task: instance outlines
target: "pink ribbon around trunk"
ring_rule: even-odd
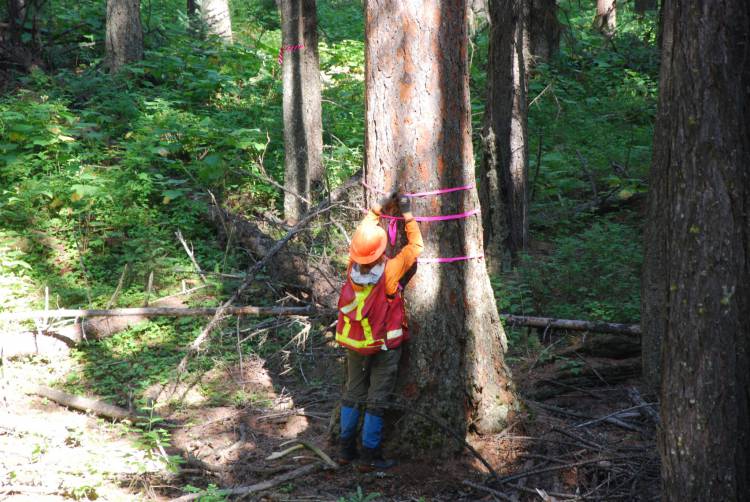
[[[461,256],[454,257],[438,258],[418,258],[418,263],[449,263],[457,261],[463,261],[473,259],[483,259],[482,253],[477,255]]]
[[[297,51],[304,48],[304,45],[289,45],[287,46],[281,46],[279,50],[278,60],[278,64],[281,65],[283,64],[284,55],[284,51],[285,52]]]
[[[467,185],[443,189],[421,192],[403,194],[404,196],[412,198],[415,197],[422,197],[434,195],[440,195],[453,192],[465,190],[469,190],[474,188],[474,184]],[[375,188],[362,181],[362,185],[369,190],[381,194],[386,194],[389,193]]]
[[[446,215],[428,216],[414,216],[414,221],[442,221],[466,218],[477,214],[481,211],[477,208],[472,210],[460,213]],[[429,191],[402,194],[407,197],[422,197],[434,195],[440,195],[458,191],[474,189],[474,184]],[[482,259],[484,255],[479,254],[473,255],[438,258],[418,258],[418,263],[449,263],[474,259]],[[382,214],[379,216],[388,220],[388,233],[390,244],[395,246],[398,230],[398,220],[404,220],[404,217]],[[374,192],[382,194],[388,193],[374,188],[363,181],[362,185],[367,189]]]

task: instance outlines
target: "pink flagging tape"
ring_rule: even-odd
[[[477,208],[466,212],[454,214],[433,216],[414,216],[414,221],[422,221],[426,222],[433,221],[442,221],[466,218],[474,215],[480,213],[480,209]],[[380,217],[391,220],[404,220],[404,217],[400,216],[396,216],[381,214]]]
[[[442,258],[418,258],[418,263],[428,264],[431,263],[450,263],[458,261],[464,261],[474,259],[482,259],[485,257],[481,255],[473,255],[452,257]]]
[[[467,190],[474,188],[475,184],[470,184],[468,185],[460,186],[451,188],[420,192],[403,194],[404,196],[412,198],[417,197],[422,197],[434,195],[440,195],[453,192]],[[389,193],[375,188],[362,181],[362,185],[369,190],[381,194],[385,194]]]
[[[284,52],[287,52],[296,51],[304,48],[304,45],[287,45],[289,46],[284,46],[280,47],[279,51],[278,60],[278,64],[281,65],[283,64],[284,54]]]
[[[395,246],[396,242],[398,227],[397,228],[398,223],[396,219],[390,219],[388,226],[388,234],[390,241],[391,246]]]

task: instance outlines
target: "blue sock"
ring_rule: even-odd
[[[362,443],[365,448],[374,449],[379,447],[382,439],[383,418],[369,413],[365,413],[362,437]]]
[[[340,421],[341,430],[340,435],[341,439],[349,439],[355,435],[359,419],[359,410],[356,408],[341,406]]]

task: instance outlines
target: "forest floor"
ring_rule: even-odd
[[[162,442],[127,425],[59,406],[44,398],[23,394],[31,385],[62,377],[76,364],[64,351],[52,356],[21,357],[4,361],[2,380],[4,388],[0,412],[0,471],[4,472],[0,499],[39,501],[73,499],[128,500],[167,500],[184,495],[189,490],[205,492],[201,500],[224,500],[217,489],[250,485],[283,475],[303,465],[320,461],[314,452],[303,448],[272,462],[265,458],[300,441],[310,442],[335,457],[335,445],[329,439],[330,414],[335,408],[341,385],[341,353],[327,338],[309,338],[305,346],[292,346],[267,359],[245,357],[240,364],[211,369],[184,386],[154,386],[149,392],[160,415],[179,425],[171,431],[171,438]],[[514,378],[525,403],[524,413],[500,434],[468,437],[468,442],[490,463],[500,479],[496,480],[467,449],[461,457],[446,459],[429,458],[403,459],[397,467],[386,472],[361,473],[352,465],[320,471],[247,495],[247,500],[396,501],[516,500],[652,500],[659,497],[658,458],[655,448],[655,420],[630,399],[640,385],[636,359],[583,358],[567,338],[559,338],[536,353],[512,358]],[[207,386],[230,395],[240,393],[251,396],[244,406],[215,405],[198,390]],[[180,465],[163,461],[162,454],[189,458]],[[600,419],[619,412],[614,419]]]

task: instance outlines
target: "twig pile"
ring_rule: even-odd
[[[658,418],[654,403],[646,403],[635,388],[589,389],[592,394],[609,392],[611,399],[614,392],[634,402],[633,406],[625,407],[594,417],[573,409],[573,405],[564,406],[532,401],[527,401],[528,408],[534,415],[535,424],[544,427],[537,436],[505,436],[516,446],[523,443],[527,450],[519,456],[526,461],[520,471],[482,485],[470,482],[463,483],[477,490],[486,492],[501,500],[519,500],[518,496],[521,492],[536,495],[529,500],[581,500],[650,500],[659,498],[659,462],[654,440]]]

